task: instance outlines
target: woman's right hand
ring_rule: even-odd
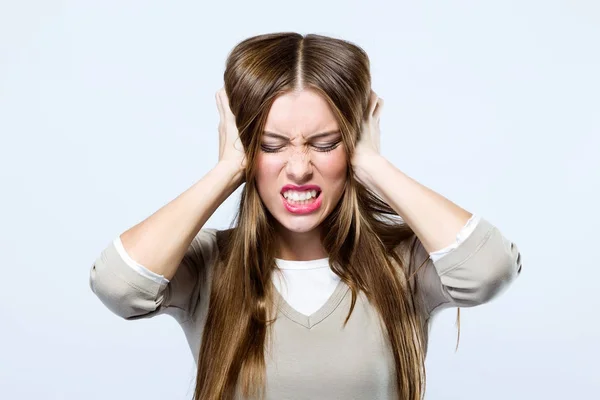
[[[229,100],[224,87],[223,87],[216,92],[216,102],[220,117],[218,129],[219,133],[219,162],[231,163],[239,167],[243,176],[246,166],[246,156],[241,142],[239,136],[239,132],[236,123],[235,117],[229,106]]]

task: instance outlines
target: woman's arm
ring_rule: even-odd
[[[453,243],[457,235],[472,215],[471,213],[463,209],[441,195],[415,181],[397,168],[381,155],[373,154],[359,164],[355,165],[355,173],[360,181],[367,187],[381,196],[403,219],[410,226],[430,254]]]
[[[187,320],[195,308],[206,282],[207,270],[215,260],[217,230],[202,227],[214,211],[235,189],[239,182],[237,170],[232,165],[220,163],[190,188],[145,220],[120,235],[121,240],[114,240],[103,250],[92,266],[90,273],[90,285],[92,290],[107,307],[116,314],[127,319],[149,317],[167,310],[182,321]]]
[[[382,197],[403,219],[413,230],[428,253],[433,253],[453,244],[457,235],[473,215],[439,194],[431,190],[404,174],[380,154],[380,120],[384,103],[371,89],[367,115],[362,122],[360,135],[355,147],[351,161],[356,179],[368,188]]]
[[[175,275],[177,268],[192,240],[221,203],[225,201],[241,183],[239,164],[221,162],[211,170],[199,181],[183,193],[143,221],[124,232],[120,236],[124,249],[131,258],[149,270],[170,280]]]
[[[415,246],[410,258],[409,271],[418,270],[418,280],[425,313],[429,315],[447,307],[471,307],[486,303],[500,294],[521,272],[521,255],[516,244],[509,240],[490,222],[476,216],[471,220],[472,214],[464,210],[445,198],[408,177],[382,158],[373,158],[366,168],[362,170],[361,178],[368,187],[377,193],[394,209],[415,232]],[[471,223],[472,232],[457,242],[457,234],[464,229],[467,221]],[[441,256],[431,257],[436,251],[453,244],[452,249]],[[407,249],[405,242],[401,247]]]
[[[495,226],[481,217],[473,231],[452,250],[440,258],[433,259],[427,252],[418,238],[408,243],[402,243],[398,249],[408,262],[408,271],[418,271],[418,292],[424,306],[423,311],[429,316],[436,311],[449,307],[470,307],[483,304],[495,298],[509,286],[521,272],[522,262],[520,252],[517,246],[503,235]]]
[[[179,264],[195,236],[218,207],[243,183],[246,164],[245,152],[239,143],[239,134],[234,115],[229,106],[229,100],[223,87],[215,95],[220,118],[219,129],[219,163],[197,183],[143,221],[123,233],[120,238],[125,251],[134,260],[149,270],[169,280],[175,275]]]
[[[394,209],[415,232],[416,250],[412,253],[409,271],[418,268],[420,286],[427,315],[448,306],[473,306],[485,303],[499,294],[521,271],[521,257],[517,246],[501,234],[498,229],[484,219],[479,219],[469,234],[458,244],[455,240],[473,215],[444,197],[407,176],[379,154],[380,140],[379,123],[383,102],[372,90],[367,118],[363,121],[361,134],[353,155],[352,164],[357,180],[376,193]],[[431,257],[441,249],[444,257]],[[452,251],[445,251],[448,246],[452,246]],[[404,248],[403,254],[409,254]],[[404,242],[400,247],[406,247]]]
[[[230,109],[226,92],[222,89],[216,93],[217,105],[220,114],[219,135],[219,162],[205,176],[184,192],[144,220],[123,233],[103,250],[92,266],[90,274],[90,287],[107,307],[124,318],[137,318],[153,315],[166,309],[184,312],[181,318],[187,318],[194,308],[208,268],[214,260],[217,232],[213,229],[202,229],[206,222],[222,202],[243,183],[246,162],[244,150],[235,144],[240,140],[235,119]]]
[[[417,242],[409,270],[419,269],[419,285],[427,315],[449,306],[467,307],[483,304],[494,298],[517,277],[521,270],[521,256],[517,246],[502,235],[496,227],[484,219],[477,218],[473,231],[450,251],[441,257],[432,258],[431,254],[456,242],[457,235],[463,228],[472,215],[439,194],[423,186],[400,171],[382,157],[377,155],[358,169],[359,179],[369,188],[377,193],[399,214],[415,233]]]
[[[133,269],[131,263],[138,264],[129,258],[123,249],[119,249],[119,239],[115,239],[104,249],[94,262],[91,269],[89,282],[92,290],[107,308],[122,318],[129,319],[148,318],[164,312],[183,322],[190,318],[200,303],[207,305],[205,293],[209,293],[209,281],[210,271],[217,259],[218,253],[217,238],[218,230],[210,228],[202,228],[194,238],[177,267],[174,277],[169,281],[160,275],[156,275],[140,265]]]

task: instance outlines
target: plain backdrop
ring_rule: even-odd
[[[225,57],[237,42],[257,34],[281,31],[322,34],[350,40],[366,50],[372,62],[373,90],[386,101],[381,120],[382,154],[410,176],[493,223],[521,248],[523,274],[500,298],[480,307],[462,310],[460,349],[456,352],[455,310],[443,311],[433,323],[427,360],[428,388],[426,399],[588,399],[600,397],[599,257],[600,121],[600,6],[595,1],[311,1],[293,2],[271,1],[1,1],[0,6],[0,244],[0,399],[191,399],[195,374],[193,359],[178,323],[169,316],[127,322],[108,311],[89,289],[89,270],[94,260],[116,235],[142,220],[199,180],[218,160],[216,91],[222,86]],[[208,227],[228,228],[240,196],[237,190],[207,222]]]

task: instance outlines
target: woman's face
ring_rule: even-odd
[[[345,185],[347,169],[347,157],[337,122],[328,104],[319,94],[309,89],[287,93],[277,98],[270,109],[261,142],[261,149],[258,156],[257,186],[259,194],[266,207],[284,229],[294,232],[308,232],[316,229],[333,209],[341,198]]]

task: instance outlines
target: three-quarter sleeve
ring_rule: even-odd
[[[164,312],[170,314],[183,321],[187,320],[192,315],[201,296],[208,295],[204,293],[208,277],[208,270],[215,261],[217,250],[216,237],[217,229],[206,228],[200,230],[189,246],[175,274],[171,280],[158,280],[148,274],[143,274],[133,268],[126,258],[113,241],[105,248],[94,262],[91,268],[89,281],[91,289],[108,309],[125,319],[147,318]]]
[[[477,215],[472,215],[458,233],[454,242],[447,246],[442,249],[437,250],[429,253],[431,260],[435,262],[451,252],[459,246],[462,242],[466,240],[475,229],[479,222],[481,218]]]
[[[168,284],[169,280],[162,275],[156,273],[150,270],[149,269],[133,260],[125,249],[121,239],[120,235],[117,235],[114,240],[113,243],[116,249],[120,256],[128,265],[139,273],[146,276],[160,284]]]
[[[448,307],[470,307],[486,303],[500,294],[520,273],[522,262],[520,252],[516,244],[504,237],[500,231],[487,220],[480,218],[475,228],[466,239],[451,251],[435,261],[432,260],[420,241],[415,235],[415,246],[410,258],[410,270],[414,271],[422,265],[417,274],[417,291],[428,315]]]

